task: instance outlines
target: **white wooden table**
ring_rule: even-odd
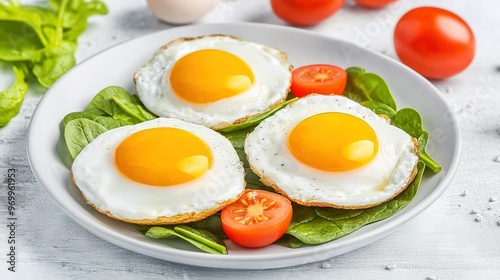
[[[477,41],[477,53],[474,61],[466,71],[452,78],[434,83],[455,112],[463,134],[463,151],[459,168],[453,181],[439,200],[424,212],[385,238],[365,247],[325,261],[281,269],[239,271],[203,268],[172,263],[145,256],[117,247],[91,234],[64,215],[37,183],[30,169],[26,154],[26,141],[30,118],[42,94],[37,90],[31,90],[26,98],[20,114],[7,126],[0,130],[0,279],[253,279],[257,277],[264,279],[500,279],[500,163],[494,160],[500,153],[500,24],[498,17],[500,2],[493,0],[470,1],[466,0],[403,0],[389,8],[375,11],[352,7],[349,2],[337,15],[310,29],[318,33],[352,42],[396,58],[392,42],[392,31],[395,23],[403,13],[413,7],[427,5],[444,7],[462,16],[474,30]],[[81,37],[77,57],[80,61],[104,49],[137,36],[172,27],[158,21],[147,10],[145,1],[128,1],[106,0],[111,13],[104,17],[93,17],[86,32]],[[284,24],[274,16],[267,0],[225,0],[201,22],[229,22],[246,21],[279,24]],[[16,233],[17,255],[16,273],[7,271],[8,235],[6,204],[7,194],[5,181],[9,169],[16,169],[18,214]],[[0,88],[6,88],[14,79],[6,65],[1,65]]]

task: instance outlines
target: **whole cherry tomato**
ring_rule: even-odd
[[[396,52],[401,61],[408,66],[427,78],[436,79],[442,79],[450,77],[464,70],[473,60],[475,53],[475,39],[472,30],[464,20],[452,12],[440,8],[432,7],[420,7],[411,10],[402,16],[395,27],[394,34],[394,44]]]
[[[340,9],[346,0],[271,0],[271,5],[273,10],[276,15],[285,21],[293,25],[302,26],[314,25],[328,18]]]

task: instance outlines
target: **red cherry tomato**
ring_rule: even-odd
[[[316,93],[328,95],[333,94],[341,95],[345,88],[347,80],[347,73],[341,68],[333,65],[323,64],[315,64],[313,65],[308,65],[297,68],[292,71],[292,75],[291,92],[297,97],[302,97],[311,93]]]
[[[244,194],[234,203],[228,206],[221,211],[221,217],[222,227],[227,236],[235,243],[245,247],[254,248],[266,246],[278,240],[286,231],[291,221],[292,215],[292,209],[291,202],[286,198],[278,194],[261,190],[246,190]]]
[[[450,77],[464,70],[472,62],[475,52],[475,39],[472,31],[465,21],[455,14],[449,11],[440,8],[430,7],[421,7],[411,10],[403,15],[396,25],[394,33],[394,43],[396,52],[401,61],[408,66],[427,78],[436,79],[442,79]]]
[[[358,4],[368,8],[381,8],[386,6],[391,3],[398,1],[396,0],[355,0]]]
[[[271,5],[273,10],[276,15],[285,21],[293,25],[302,26],[314,25],[328,18],[340,9],[346,0],[271,0]]]

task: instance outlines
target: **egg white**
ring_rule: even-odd
[[[364,208],[376,205],[388,200],[405,189],[414,173],[418,158],[415,149],[415,145],[410,135],[398,128],[390,125],[387,120],[377,115],[370,110],[345,97],[341,96],[310,95],[297,101],[281,110],[261,123],[247,136],[244,147],[250,165],[255,173],[259,175],[264,183],[283,193],[293,201],[305,205],[328,206],[342,208]],[[298,123],[311,116],[327,112],[337,112],[346,113],[361,118],[373,128],[379,141],[379,151],[372,161],[359,168],[343,172],[328,172],[315,169],[296,160],[287,147],[287,139],[289,134]]]
[[[113,129],[101,134],[83,149],[73,162],[72,169],[73,180],[83,194],[88,203],[100,211],[106,213],[115,218],[129,221],[152,220],[179,215],[207,212],[216,212],[218,207],[228,200],[236,200],[243,192],[245,187],[244,172],[241,161],[230,142],[220,134],[203,126],[188,123],[179,120],[167,118],[159,118],[131,126],[126,126]],[[188,131],[198,136],[207,144],[211,151],[213,159],[211,168],[200,177],[186,183],[165,187],[150,186],[136,182],[125,177],[117,168],[114,161],[115,151],[119,144],[130,135],[138,131],[156,127],[174,127]]]
[[[277,49],[256,43],[241,40],[231,36],[213,35],[193,38],[178,39],[168,44],[157,51],[152,59],[135,73],[134,79],[138,96],[145,106],[152,112],[159,116],[166,117],[171,117],[217,129],[226,127],[241,120],[263,112],[285,100],[288,93],[291,80],[291,67],[287,61],[286,55]],[[179,98],[172,90],[169,79],[169,73],[177,61],[187,54],[204,49],[216,49],[226,51],[239,57],[248,64],[254,75],[254,83],[251,88],[240,94],[207,104],[200,104],[190,103]]]

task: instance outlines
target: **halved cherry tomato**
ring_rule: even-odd
[[[368,8],[381,8],[389,4],[398,1],[396,0],[355,0],[358,4]]]
[[[343,6],[345,0],[271,0],[271,5],[273,10],[276,15],[285,21],[293,25],[302,26],[314,25],[326,19],[331,16]]]
[[[323,64],[315,64],[313,65],[308,65],[297,68],[292,71],[292,75],[291,92],[297,97],[302,97],[311,93],[316,93],[328,95],[332,94],[341,95],[345,88],[347,80],[347,75],[344,69],[333,65]]]
[[[234,203],[228,206],[221,211],[221,217],[222,227],[227,236],[235,243],[245,247],[254,248],[266,246],[278,240],[286,231],[291,221],[292,215],[292,209],[291,202],[286,198],[278,194],[261,190],[251,190],[249,189]]]
[[[402,16],[396,25],[394,32],[394,44],[396,52],[401,61],[408,66],[427,78],[438,79],[442,79],[447,78],[456,74],[467,68],[474,58],[475,52],[475,39],[472,31],[465,21],[455,14],[451,12],[440,8],[432,7],[420,7],[411,10]]]

